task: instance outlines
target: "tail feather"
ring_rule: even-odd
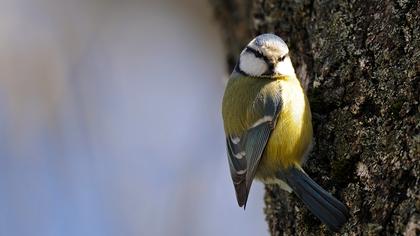
[[[326,200],[336,208],[340,210],[341,212],[345,212],[347,217],[348,217],[348,211],[344,204],[334,197],[328,192],[320,186],[311,178],[305,173],[301,171],[300,171],[301,173],[307,177],[308,178],[302,178],[313,188],[317,188],[313,190],[318,190],[321,194],[330,196],[329,198],[325,198]]]
[[[316,216],[333,231],[339,231],[343,224],[345,224],[349,216],[347,208],[338,200],[320,186],[314,181],[305,173],[300,169],[295,168],[291,168],[286,172],[282,173],[281,177],[286,180],[286,181],[296,194],[305,204],[312,213]]]

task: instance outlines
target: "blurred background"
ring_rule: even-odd
[[[227,76],[221,35],[207,0],[151,1],[71,0],[0,0],[0,236],[125,235],[268,235],[263,213],[263,186],[258,183],[254,184],[246,210],[238,208],[228,169],[220,110],[220,105]]]

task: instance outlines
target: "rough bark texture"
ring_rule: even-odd
[[[243,46],[256,35],[267,32],[273,32],[282,37],[288,43],[297,73],[307,88],[313,115],[315,146],[304,168],[317,182],[344,202],[350,208],[351,218],[340,233],[348,235],[420,235],[420,140],[419,127],[420,113],[419,109],[420,43],[420,3],[415,0],[375,1],[349,0],[324,1],[314,0],[268,0],[240,1],[212,0],[216,17],[220,21],[222,32],[225,37],[229,70],[231,70]],[[271,235],[333,235],[303,205],[294,195],[288,195],[274,186],[266,186],[265,211]]]

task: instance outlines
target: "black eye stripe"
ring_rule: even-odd
[[[279,61],[284,61],[284,60],[289,54],[288,53],[283,56],[279,58]]]
[[[254,57],[261,58],[267,63],[269,63],[269,61],[267,57],[258,51],[248,46],[247,48],[246,46],[246,51],[254,54],[256,56]]]
[[[246,46],[246,51],[255,55],[255,57],[260,58],[261,58],[268,64],[270,64],[270,60],[267,57],[257,50],[255,50],[255,49],[248,46],[247,48]],[[283,56],[278,58],[278,62],[284,61],[284,59],[289,55],[288,53]]]
[[[261,58],[262,58],[265,56],[263,55],[258,51],[250,47],[246,47],[246,51],[253,53],[256,57]]]

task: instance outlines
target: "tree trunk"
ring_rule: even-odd
[[[222,25],[221,29],[226,43],[229,72],[233,67],[241,49],[255,36],[261,33],[272,32],[282,37],[289,46],[292,59],[299,78],[307,89],[313,116],[315,143],[314,148],[304,168],[310,176],[349,207],[351,218],[340,232],[353,235],[418,235],[420,231],[420,143],[419,124],[420,18],[420,4],[417,0],[373,1],[352,0],[348,1],[292,0],[257,0],[253,1],[225,0],[212,0],[216,17]],[[295,196],[286,193],[274,186],[266,186],[265,203],[265,212],[271,235],[333,235],[303,205]]]

